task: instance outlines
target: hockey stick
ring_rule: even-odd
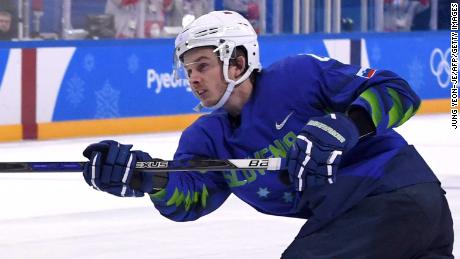
[[[217,171],[240,170],[262,169],[263,170],[283,170],[284,162],[282,158],[270,158],[266,159],[239,159],[217,160],[172,160],[168,161],[164,160],[147,162],[137,162],[136,165],[135,171],[152,172],[163,172],[186,171]],[[53,172],[82,172],[85,162],[0,162],[0,173],[18,173]]]

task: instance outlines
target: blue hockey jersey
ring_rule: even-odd
[[[405,81],[392,72],[346,65],[332,59],[308,55],[297,55],[275,63],[258,75],[252,96],[242,109],[240,127],[233,127],[226,110],[220,109],[201,117],[183,132],[174,159],[212,158],[222,159],[285,157],[300,130],[311,117],[324,115],[330,112],[345,112],[352,105],[360,106],[369,112],[376,127],[376,134],[363,139],[349,152],[344,155],[334,184],[307,188],[302,193],[296,192],[294,186],[283,183],[280,179],[280,172],[271,172],[260,170],[249,170],[221,172],[184,172],[170,173],[166,188],[149,196],[161,214],[175,221],[187,221],[194,220],[217,209],[232,193],[262,213],[309,219],[310,231],[314,231],[335,218],[367,196],[418,183],[438,181],[418,153],[401,136],[391,129],[405,122],[418,108],[420,101]]]

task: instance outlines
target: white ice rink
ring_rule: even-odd
[[[194,222],[184,223],[176,223],[163,218],[154,208],[147,197],[141,198],[120,198],[96,191],[88,187],[79,173],[60,174],[0,174],[0,258],[44,258],[111,258],[161,258],[214,259],[227,258],[235,259],[278,258],[284,249],[293,239],[304,222],[303,220],[277,217],[260,214],[246,204],[231,196],[223,206],[215,212]],[[458,165],[460,150],[460,129],[454,130],[450,127],[451,121],[448,115],[415,116],[399,130],[409,142],[414,144],[441,180],[446,191],[454,217],[455,228],[459,231],[460,219],[460,170]],[[84,160],[81,152],[90,143],[109,138],[115,139],[123,143],[133,143],[136,149],[148,151],[152,156],[167,159],[171,159],[177,145],[179,133],[157,134],[105,137],[51,141],[30,141],[0,144],[0,161],[75,161]],[[454,253],[460,254],[460,248],[457,244],[454,249]]]

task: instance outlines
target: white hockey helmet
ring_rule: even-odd
[[[235,86],[247,79],[254,70],[261,70],[261,67],[257,35],[249,21],[239,14],[232,11],[214,11],[202,16],[201,16],[185,27],[181,33],[177,36],[175,41],[174,66],[176,75],[183,66],[181,59],[182,55],[187,51],[194,48],[208,46],[215,46],[214,52],[219,52],[220,59],[223,63],[223,74],[225,79],[228,84],[226,91],[217,103],[210,107],[205,106],[201,103],[194,109],[198,111],[203,107],[211,109],[217,109],[223,106],[230,96]],[[245,48],[247,55],[247,62],[248,68],[244,74],[236,81],[229,79],[228,75],[229,61],[235,48],[239,46]]]

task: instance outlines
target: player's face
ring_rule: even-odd
[[[215,53],[213,52],[213,48],[196,48],[185,52],[183,59],[183,63],[186,70],[191,87],[196,95],[205,106],[210,106],[215,105],[224,93],[227,87],[227,84],[224,78],[222,70],[222,64]]]

